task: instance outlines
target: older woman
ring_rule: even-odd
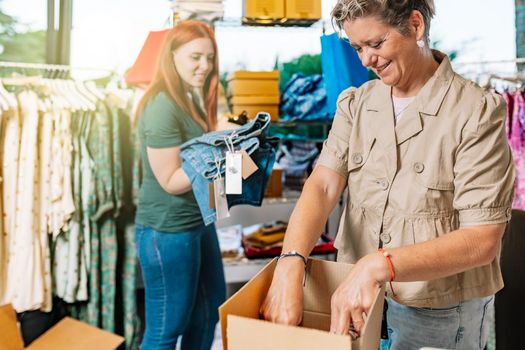
[[[346,187],[349,193],[336,241],[339,261],[354,263],[355,267],[332,296],[331,332],[345,334],[351,325],[360,332],[378,287],[389,281],[387,322],[392,349],[417,349],[424,346],[448,348],[483,349],[487,338],[487,309],[493,302],[493,296],[503,285],[499,264],[499,248],[505,225],[510,218],[514,175],[513,163],[504,132],[506,109],[503,100],[453,72],[447,55],[429,48],[428,35],[434,5],[432,0],[338,0],[331,14],[338,28],[344,31],[365,66],[370,67],[380,78],[357,88],[349,88],[340,95],[332,128],[316,167],[306,184],[290,220],[281,258],[277,265],[272,284],[261,310],[265,318],[280,323],[297,324],[301,321],[303,260],[310,252],[326,220]]]

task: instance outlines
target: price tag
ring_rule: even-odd
[[[247,152],[243,149],[242,151],[241,149],[242,159],[242,178],[245,180],[254,173],[258,170],[258,167]]]
[[[225,184],[226,194],[242,194],[242,154],[239,152],[232,152],[227,151],[226,154],[226,161],[225,165],[226,169],[225,174]]]
[[[213,182],[209,182],[208,185],[208,205],[210,209],[215,209],[215,199],[214,188],[214,184]]]

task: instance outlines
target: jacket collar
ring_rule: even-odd
[[[370,97],[365,104],[367,110],[377,112],[377,115],[369,121],[374,129],[378,139],[384,146],[389,147],[395,144],[399,145],[420,132],[424,128],[421,119],[422,114],[433,116],[437,116],[439,110],[453,80],[454,74],[448,57],[444,54],[436,50],[433,50],[433,55],[440,64],[433,76],[428,80],[419,92],[414,100],[404,113],[399,123],[394,128],[394,121],[393,108],[391,94],[391,87],[379,81]],[[391,133],[393,128],[396,133]]]

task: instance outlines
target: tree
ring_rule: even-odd
[[[7,61],[39,63],[45,63],[46,55],[46,31],[42,30],[38,31],[34,31],[24,30],[25,25],[20,25],[16,18],[5,13],[2,9],[2,1],[0,0],[0,60]]]

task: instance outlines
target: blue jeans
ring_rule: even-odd
[[[218,320],[218,308],[225,299],[226,289],[222,261],[217,236],[214,225],[201,226],[189,231],[174,233],[162,232],[137,224],[136,229],[136,237],[137,249],[145,287],[146,330],[141,346],[141,350],[151,350],[175,349],[179,336],[182,336],[181,348],[195,350],[210,349],[213,341],[215,326]]]
[[[227,150],[226,141],[229,137],[236,150],[243,149],[251,156],[260,169],[243,182],[243,194],[233,197],[227,196],[229,208],[234,205],[245,204],[260,205],[264,195],[264,189],[270,175],[275,159],[275,151],[278,139],[265,137],[270,120],[269,113],[259,113],[254,120],[233,131],[221,131],[211,132],[190,140],[181,146],[182,167],[189,179],[204,222],[207,225],[215,221],[216,217],[216,210],[209,208],[208,186],[219,173],[224,174],[225,170],[225,155]]]
[[[381,350],[415,350],[425,347],[432,347],[446,349],[483,350],[487,342],[491,319],[489,311],[494,302],[494,296],[463,301],[458,304],[445,308],[418,308],[405,306],[387,298],[388,306],[387,319],[389,339],[381,342]]]
[[[181,145],[181,152],[188,147],[192,147],[198,144],[204,144],[215,147],[224,145],[225,141],[225,138],[233,134],[235,135],[232,139],[234,146],[247,139],[260,136],[264,133],[270,122],[270,114],[263,112],[259,112],[253,120],[237,129],[233,130],[226,130],[211,132],[205,134],[199,137],[190,140]]]
[[[216,177],[218,169],[223,174],[225,170],[225,153],[227,150],[227,140],[230,140],[236,149],[244,149],[248,154],[252,154],[260,145],[265,138],[266,130],[270,122],[270,115],[266,113],[259,113],[252,121],[234,130],[227,130],[210,132],[186,142],[180,147],[181,151],[180,156],[184,164],[184,161],[201,176],[209,181]]]

